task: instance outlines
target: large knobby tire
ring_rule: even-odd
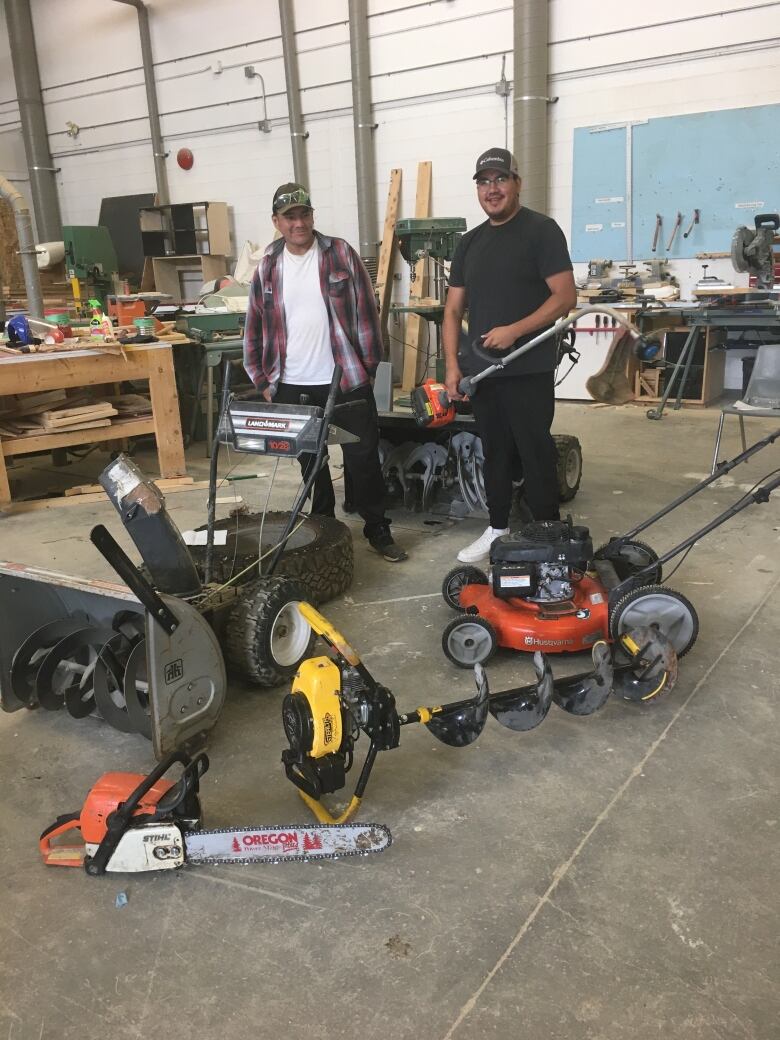
[[[613,607],[610,614],[610,636],[615,643],[621,635],[636,628],[656,626],[671,643],[679,659],[693,647],[698,635],[699,627],[698,616],[692,604],[683,594],[661,585],[647,585],[633,590],[621,598]]]
[[[281,576],[257,579],[245,587],[243,593],[231,609],[228,619],[224,644],[226,660],[231,669],[250,682],[265,687],[277,685],[288,680],[295,674],[301,661],[310,654],[315,638],[311,628],[297,609],[297,604],[308,600],[308,588],[301,582]]]
[[[275,575],[283,575],[302,581],[308,589],[306,599],[315,605],[323,604],[347,591],[351,584],[354,570],[354,556],[351,532],[345,524],[334,518],[314,516],[300,518],[275,571]],[[262,514],[248,513],[222,519],[215,524],[215,530],[227,530],[227,540],[225,546],[214,546],[211,579],[222,585],[241,572],[246,571],[238,581],[239,585],[254,581],[258,575],[255,563],[258,556],[258,543]],[[289,513],[267,512],[263,527],[263,553],[273,547],[281,538]],[[206,551],[205,546],[192,546],[190,550],[200,575],[203,580]],[[264,562],[267,567],[270,556]]]
[[[560,502],[564,503],[573,499],[577,493],[582,479],[582,451],[579,439],[571,435],[554,435],[553,439],[555,443],[557,452],[557,478]]]

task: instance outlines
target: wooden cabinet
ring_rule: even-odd
[[[226,257],[232,254],[229,229],[227,206],[224,202],[193,202],[149,207],[140,209],[140,225],[144,257],[210,255]]]

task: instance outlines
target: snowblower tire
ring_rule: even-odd
[[[349,527],[335,518],[314,516],[302,519],[303,523],[292,535],[273,576],[286,576],[303,582],[308,589],[307,600],[316,606],[330,601],[348,590],[352,582],[354,570],[354,557],[352,537]],[[215,524],[215,530],[227,530],[227,545],[214,547],[212,562],[212,581],[222,585],[242,571],[249,568],[236,584],[245,585],[258,578],[257,568],[250,566],[257,560],[257,543],[261,514],[249,513],[222,519]],[[281,537],[288,518],[288,513],[276,511],[267,513],[263,529],[263,544],[269,548]],[[204,546],[192,546],[190,550],[202,581],[204,574],[206,550]]]
[[[275,575],[258,578],[245,587],[243,593],[231,609],[229,614],[224,643],[226,661],[232,670],[251,683],[265,687],[274,686],[288,681],[295,674],[301,661],[310,654],[316,636],[297,609],[296,603],[309,601],[308,587],[301,582],[287,577]]]

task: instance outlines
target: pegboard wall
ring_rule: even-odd
[[[642,260],[654,256],[675,259],[693,258],[699,252],[728,251],[735,228],[743,223],[752,227],[755,214],[780,211],[780,149],[777,145],[780,105],[769,105],[661,118],[621,125],[581,128],[574,131],[574,177],[571,244],[573,261],[586,261],[592,258]],[[663,221],[655,252],[651,248],[658,213]],[[683,216],[671,249],[667,249],[678,211]],[[700,210],[700,221],[684,239],[695,209]]]

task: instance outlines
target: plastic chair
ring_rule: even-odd
[[[769,417],[780,418],[780,344],[759,346],[754,367],[745,392],[742,401],[722,408],[716,438],[711,475],[716,472],[724,422],[727,415],[735,415],[739,418],[740,432],[743,452],[747,448],[744,427],[744,419],[754,417]]]

